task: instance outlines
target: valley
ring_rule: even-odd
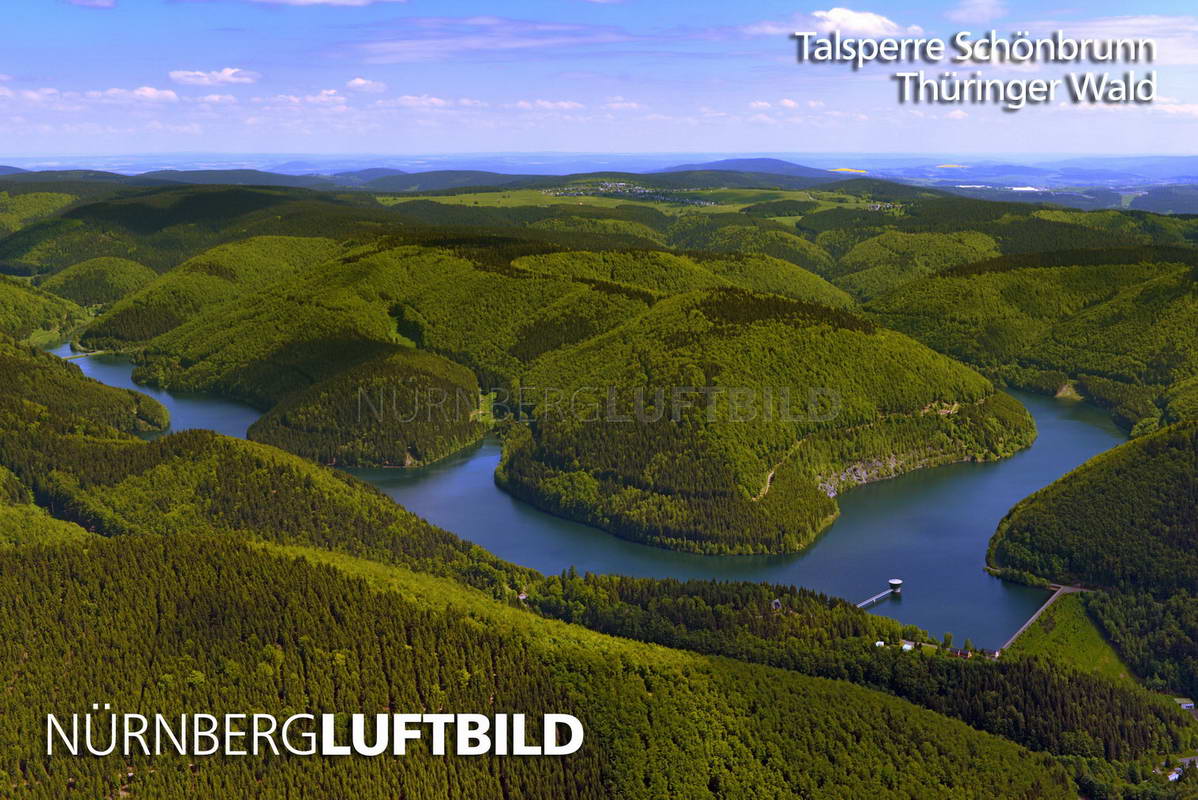
[[[409,470],[352,468],[349,473],[373,485],[407,509],[509,561],[552,575],[568,570],[652,578],[735,580],[799,586],[855,601],[875,593],[892,574],[902,574],[908,586],[902,597],[874,605],[870,610],[936,634],[952,631],[960,642],[970,639],[979,647],[997,649],[1047,597],[1042,589],[1008,584],[983,572],[988,538],[1012,504],[1125,439],[1101,410],[1075,402],[1019,393],[1015,396],[1033,412],[1039,434],[1035,445],[1011,459],[985,464],[946,465],[855,488],[843,499],[841,517],[809,548],[797,556],[706,556],[677,553],[611,538],[600,530],[553,516],[512,498],[496,486],[493,475],[502,454],[499,441],[491,437],[427,466]],[[258,416],[254,409],[212,397],[148,389],[170,411],[172,432],[203,427],[242,438]],[[125,359],[97,356],[77,361],[84,374],[111,386],[148,391],[131,380],[132,365]],[[65,344],[54,352],[68,355]]]
[[[164,622],[160,664],[131,657],[119,700],[152,683],[156,702],[257,703],[273,692],[296,708],[337,706],[339,686],[365,697],[398,696],[427,709],[482,692],[511,704],[537,694],[594,709],[583,721],[595,735],[559,796],[583,796],[600,783],[625,796],[710,796],[728,780],[766,794],[802,784],[813,797],[935,786],[929,796],[966,796],[998,774],[1019,774],[1015,797],[1068,797],[1078,786],[1156,792],[1155,764],[1198,746],[1198,725],[1166,695],[1193,687],[1187,660],[1192,611],[1181,588],[1149,590],[1107,567],[1125,526],[1150,531],[1126,562],[1151,564],[1172,546],[1183,583],[1188,483],[1137,477],[1153,500],[1104,538],[1075,533],[1078,506],[1091,502],[1096,520],[1122,510],[1107,483],[1142,466],[1166,475],[1191,448],[1195,224],[1188,218],[975,201],[882,181],[740,174],[713,188],[703,170],[663,173],[641,202],[627,184],[540,178],[526,189],[357,192],[280,186],[91,184],[0,240],[0,354],[15,379],[0,389],[0,544],[11,578],[79,593],[77,624],[89,629],[106,612],[118,619],[92,647]],[[1044,615],[1003,659],[987,658],[1044,602],[1047,581],[1083,581],[1098,590]],[[408,777],[433,792],[447,780],[558,785],[556,776],[505,773],[489,761],[450,777],[426,765]],[[722,765],[699,766],[703,708],[743,743]],[[332,791],[399,779],[363,765],[302,778]],[[154,610],[96,600],[104,585],[80,559],[86,554],[131,593],[155,597]],[[686,739],[637,749],[627,735],[674,718]],[[831,729],[854,730],[862,769],[836,769]],[[948,749],[907,760],[913,738],[947,742],[949,728],[968,738],[971,757]],[[63,773],[41,761],[7,766],[54,793]],[[425,648],[418,686],[397,654],[443,639],[455,648]],[[217,788],[244,778],[233,765],[206,765],[200,779]],[[27,673],[50,669],[51,651],[23,637]],[[842,711],[853,705],[885,721],[869,734]],[[781,398],[822,398],[824,407],[776,413]],[[905,591],[859,610],[895,576]],[[73,692],[94,692],[101,675],[82,668]],[[14,619],[39,619],[31,600],[13,600]],[[367,608],[405,621],[402,632],[371,621]],[[816,702],[838,714],[798,725]],[[645,713],[617,711],[616,686]],[[1093,653],[1103,668],[1088,669],[1068,649]],[[757,744],[788,755],[751,763]],[[802,752],[812,765],[799,776],[785,765]],[[492,668],[479,671],[452,653],[474,653]],[[172,767],[148,782],[192,781]],[[1162,631],[1150,621],[1161,607],[1176,624]],[[381,657],[389,688],[366,676]],[[271,603],[286,611],[274,619],[248,611]],[[319,676],[325,663],[343,677],[331,688]],[[6,700],[20,730],[34,721]],[[87,786],[112,786],[99,765]]]

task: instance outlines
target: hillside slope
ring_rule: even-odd
[[[25,782],[32,797],[58,797],[69,788],[98,796],[118,793],[149,797],[186,792],[228,797],[252,782],[258,797],[284,797],[297,782],[305,791],[389,800],[396,786],[430,796],[465,796],[457,790],[469,785],[474,796],[543,798],[785,796],[987,797],[1000,781],[1008,798],[1068,798],[1074,793],[1063,770],[1039,756],[896,699],[844,684],[617,640],[551,621],[487,622],[497,614],[471,602],[471,610],[425,610],[395,591],[374,592],[362,582],[299,559],[282,559],[230,542],[185,535],[168,541],[155,537],[115,540],[86,548],[37,549],[0,554],[0,595],[6,608],[0,664],[24,677],[0,702],[5,718],[2,769]],[[208,759],[189,756],[53,759],[37,747],[44,709],[70,715],[101,695],[118,710],[176,714],[198,708],[229,712],[469,711],[578,714],[587,734],[582,751],[564,758],[434,758],[420,744],[406,757],[327,759]],[[120,669],[85,655],[96,650],[120,654]]]
[[[975,372],[855,315],[821,306],[730,289],[677,295],[610,332],[542,356],[524,377],[530,387],[553,387],[557,396],[534,397],[533,424],[510,433],[497,477],[502,485],[522,498],[560,514],[581,519],[631,539],[672,548],[711,553],[792,552],[803,548],[838,515],[834,495],[856,484],[947,461],[999,458],[1030,444],[1035,428],[1028,413]]]
[[[1198,534],[1198,421],[1185,421],[1131,441],[1097,457],[1015,506],[999,527],[991,546],[991,559],[996,565],[1012,567],[1065,582],[1167,593],[1198,586],[1198,557],[1193,553]]]
[[[1198,250],[1145,247],[1105,251],[1068,251],[1055,258],[1040,256],[995,259],[909,283],[868,303],[867,310],[879,321],[1014,384],[1054,392],[1073,381],[1080,393],[1111,409],[1117,421],[1129,428],[1142,423],[1140,430],[1153,430],[1162,420],[1163,396],[1170,385],[1198,375],[1198,340],[1191,334],[1198,326]]]
[[[1103,587],[1106,591],[1085,593],[1085,604],[1123,659],[1151,688],[1183,695],[1198,694],[1198,559],[1193,555],[1198,530],[1198,419],[1176,423],[1131,441],[1097,457],[1015,506],[999,527],[990,545],[990,563],[1059,580]]]
[[[71,300],[82,306],[109,305],[144,287],[156,278],[157,274],[142,264],[126,259],[108,257],[88,259],[74,264],[55,274],[40,284],[40,288]]]
[[[88,316],[84,310],[71,301],[12,278],[0,276],[0,333],[21,340],[34,340],[46,343],[59,341],[85,322]]]

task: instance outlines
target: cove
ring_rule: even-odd
[[[999,648],[1048,597],[1042,590],[1002,582],[983,572],[986,546],[999,521],[1016,502],[1126,438],[1103,411],[1086,404],[1021,392],[1012,392],[1034,415],[1040,433],[1034,445],[1006,461],[979,464],[963,463],[923,470],[851,490],[840,497],[842,517],[803,554],[784,556],[707,556],[672,552],[622,540],[600,530],[549,515],[507,495],[494,485],[493,474],[499,458],[499,443],[493,438],[425,468],[350,470],[423,518],[483,547],[502,558],[549,574],[573,567],[581,572],[616,573],[637,576],[757,581],[802,586],[858,602],[885,589],[887,578],[898,577],[905,581],[902,597],[886,599],[869,610],[927,629],[935,637],[951,631],[959,644],[969,637],[977,647]],[[73,361],[88,375],[107,384],[146,392],[169,407],[172,431],[203,427],[241,438],[259,413],[245,405],[209,396],[173,393],[137,386],[131,381],[132,363],[118,356],[94,356]],[[69,356],[66,345],[50,352]]]

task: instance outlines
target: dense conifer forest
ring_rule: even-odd
[[[1186,798],[1191,778],[1171,785],[1156,771],[1162,759],[1198,745],[1198,723],[1155,690],[1198,694],[1198,606],[1187,570],[1193,537],[1196,382],[1193,220],[1133,212],[1087,212],[969,200],[872,181],[841,181],[832,192],[756,191],[749,177],[711,195],[712,211],[672,202],[561,202],[538,190],[528,204],[265,188],[57,184],[0,197],[0,323],[0,674],[5,674],[0,781],[30,796],[226,796],[253,781],[265,798],[305,792],[385,798],[397,784],[413,797],[847,797]],[[637,541],[705,553],[794,553],[837,518],[837,496],[859,484],[946,462],[1006,458],[1032,442],[1036,426],[1004,385],[1084,396],[1107,407],[1137,438],[1017,505],[994,538],[992,564],[1014,573],[1097,586],[1083,603],[1143,686],[1041,658],[958,658],[917,629],[797,587],[537,572],[505,561],[422,520],[333,466],[428,464],[496,430],[504,440],[497,481],[517,498]],[[412,757],[334,763],[323,759],[46,759],[35,743],[46,711],[84,711],[94,701],[155,710],[428,711],[462,706],[580,713],[588,745],[566,761]],[[142,394],[105,387],[33,346],[63,339],[133,357],[139,382],[243,400],[264,412],[245,442],[198,430],[144,440],[167,425],[166,409]]]
[[[89,259],[73,265],[53,275],[41,284],[42,289],[74,301],[82,306],[107,306],[150,283],[157,275],[147,267],[127,259],[110,257]]]
[[[23,796],[240,796],[252,782],[257,797],[336,795],[391,799],[397,786],[409,797],[775,797],[794,796],[989,797],[1000,782],[1007,797],[1066,798],[1073,795],[1067,772],[1048,758],[880,693],[779,670],[630,643],[554,623],[484,625],[458,610],[422,610],[397,591],[378,592],[334,569],[257,552],[231,540],[187,536],[133,537],[55,549],[37,547],[0,554],[0,595],[3,599],[4,727],[0,779]],[[203,708],[214,712],[291,711],[432,712],[466,707],[534,715],[566,708],[577,712],[589,734],[582,751],[562,758],[431,757],[422,745],[407,755],[339,760],[319,757],[209,758],[182,756],[111,758],[47,758],[29,743],[40,739],[43,708],[70,715],[100,700],[117,711],[152,708],[168,716]]]
[[[474,609],[480,601],[535,628],[555,618],[600,632],[786,670],[786,674],[847,681],[901,698],[1036,750],[1060,756],[1139,764],[1154,753],[1182,750],[1198,731],[1172,708],[1143,692],[1037,662],[1000,663],[957,660],[935,652],[907,653],[895,647],[879,651],[872,642],[927,635],[809,591],[749,584],[686,583],[578,575],[545,576],[503,562],[409,514],[364,483],[266,446],[193,430],[147,442],[117,431],[134,427],[135,408],[111,418],[116,426],[85,426],[84,407],[71,404],[86,389],[119,399],[130,394],[84,380],[71,366],[32,351],[18,350],[27,361],[58,365],[79,390],[56,400],[52,417],[41,416],[20,393],[9,393],[14,405],[0,436],[0,461],[12,468],[5,482],[12,506],[29,506],[29,498],[62,521],[48,541],[80,541],[94,563],[101,535],[116,543],[110,558],[126,562],[132,581],[181,568],[143,565],[142,556],[122,549],[152,540],[170,540],[172,557],[203,571],[239,560],[222,543],[255,542],[274,548],[301,548],[301,553],[341,553],[353,558],[427,575],[458,604]],[[209,675],[250,675],[261,661],[236,667],[192,655],[157,679],[163,692],[186,677],[185,685],[207,684]],[[279,602],[289,602],[282,579],[262,579]],[[170,580],[171,586],[210,586],[199,577]],[[102,559],[97,574],[116,579]],[[190,554],[189,547],[208,552],[206,560]],[[143,597],[150,589],[129,589],[130,594]],[[251,598],[238,608],[260,608]],[[219,584],[212,591],[229,601]],[[48,570],[45,553],[36,562]]]
[[[1198,693],[1198,600],[1193,591],[1198,582],[1198,564],[1192,554],[1198,516],[1198,422],[1190,419],[1138,438],[1096,458],[1017,505],[1000,526],[991,545],[992,562],[1061,581],[1075,582],[1105,590],[1087,594],[1086,603],[1126,662],[1154,688],[1188,695]]]
[[[400,349],[391,355],[382,355],[308,388],[289,395],[251,426],[248,437],[326,464],[342,466],[418,466],[435,461],[478,441],[488,431],[491,412],[472,372],[456,363],[430,353],[413,349]]]
[[[774,218],[736,213],[673,215],[632,205],[610,208],[521,206],[485,209],[420,200],[391,205],[394,233],[365,238],[358,227],[338,231],[336,221],[360,212],[364,224],[381,213],[333,196],[298,199],[281,190],[203,190],[156,190],[69,211],[86,228],[97,219],[109,226],[137,212],[125,225],[145,239],[165,234],[189,208],[215,229],[235,214],[241,238],[201,252],[111,306],[80,335],[87,348],[128,348],[138,361],[137,380],[174,389],[215,392],[298,418],[303,391],[337,399],[319,455],[359,464],[425,463],[388,434],[370,437],[350,425],[349,381],[366,379],[397,346],[428,350],[469,368],[501,418],[522,420],[529,431],[513,430],[499,479],[511,492],[557,513],[590,522],[625,537],[673,548],[722,553],[785,552],[801,549],[838,516],[835,495],[859,483],[949,461],[1005,457],[1031,442],[1031,420],[983,378],[858,315],[852,297],[809,270],[836,275],[831,254]],[[740,420],[727,402],[678,420],[586,427],[577,417],[604,395],[604,385],[624,407],[658,391],[690,386],[708,396],[729,390],[755,395],[756,419]],[[336,238],[245,234],[278,224],[279,204],[327,205]],[[992,238],[926,234],[877,246],[892,257],[936,235],[958,249],[944,264],[995,252]],[[460,417],[431,427],[434,459],[477,436],[454,429],[471,422]],[[574,419],[558,418],[538,394],[570,397]],[[308,456],[316,452],[296,435],[277,432],[268,440]],[[788,418],[806,413],[814,397],[829,407],[826,422],[794,422]],[[595,228],[595,219],[652,231],[630,250],[630,228]],[[634,338],[643,352],[639,368],[625,344]],[[658,465],[680,451],[676,476]],[[563,471],[580,446],[593,453]],[[280,414],[258,426],[263,437]],[[863,242],[854,262],[870,258]]]

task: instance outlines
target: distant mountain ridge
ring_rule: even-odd
[[[703,163],[684,164],[665,168],[656,172],[663,173],[701,171],[722,171],[745,172],[803,177],[829,177],[831,173],[827,170],[809,167],[775,158],[743,158],[739,159],[727,159]]]
[[[34,171],[14,166],[0,166],[0,181],[15,191],[31,184],[56,183],[75,194],[92,194],[105,183],[131,187],[181,185],[228,185],[412,194],[571,187],[591,183],[629,184],[629,191],[680,191],[710,188],[799,190],[861,178],[889,183],[885,193],[894,194],[898,185],[940,190],[980,200],[1049,203],[1086,210],[1127,208],[1173,214],[1198,214],[1198,157],[1155,156],[1074,158],[1047,162],[1015,163],[990,159],[879,165],[877,158],[862,156],[859,164],[846,155],[846,162],[863,168],[847,172],[812,167],[778,158],[734,158],[674,165],[647,171],[588,171],[551,174],[479,169],[439,169],[412,171],[383,166],[337,171],[330,164],[323,173],[316,162],[288,161],[266,169],[157,169],[134,175],[95,169],[62,169]],[[835,164],[826,156],[819,156],[820,163]]]
[[[229,170],[161,170],[144,173],[136,177],[194,184],[247,185],[329,189],[335,188],[337,184],[331,180],[321,176],[299,175],[291,175],[248,169],[233,169]]]

